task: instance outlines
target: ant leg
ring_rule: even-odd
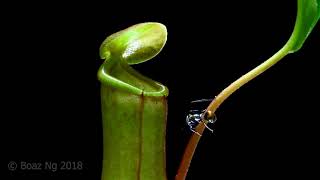
[[[198,132],[196,131],[192,128],[190,128],[191,131],[200,136],[203,136]]]
[[[213,132],[213,130],[207,126],[207,123],[215,123],[216,119],[215,113],[214,115],[211,111],[207,111],[204,115],[203,118],[207,121],[205,122],[204,123],[205,127],[209,130],[211,131],[212,134]]]
[[[204,122],[205,127],[212,133],[213,133],[213,130],[206,125],[208,124]]]

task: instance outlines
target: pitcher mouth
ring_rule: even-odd
[[[150,79],[150,78],[144,76],[137,71],[133,69],[133,68],[126,64],[118,63],[114,64],[110,64],[110,61],[105,61],[101,66],[98,72],[98,79],[103,83],[101,84],[106,84],[115,88],[129,92],[138,95],[151,96],[168,97],[168,88],[160,83]]]

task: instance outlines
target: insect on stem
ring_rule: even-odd
[[[203,122],[205,127],[211,132],[213,133],[213,130],[206,124],[214,124],[216,120],[215,114],[210,111],[204,110],[203,109],[205,105],[206,107],[208,103],[206,102],[209,102],[213,99],[201,99],[199,100],[195,100],[190,102],[191,107],[187,116],[186,117],[186,122],[189,127],[191,131],[200,136],[201,136],[201,134],[195,130],[196,126],[200,123]]]

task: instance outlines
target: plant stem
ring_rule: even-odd
[[[288,45],[286,45],[282,48],[275,54],[267,60],[255,68],[244,75],[242,76],[231,84],[221,92],[216,97],[210,104],[207,109],[207,111],[211,111],[213,114],[217,109],[228,97],[238,89],[248,82],[267,70],[268,69],[279,61],[285,56],[288,54],[289,50]]]
[[[201,136],[198,136],[200,135],[194,133],[191,137],[188,143],[184,153],[179,167],[178,172],[175,178],[177,180],[184,180],[186,177],[191,161],[196,148]],[[199,133],[200,134],[202,134],[205,128],[204,123],[200,123],[196,128],[195,131]]]
[[[209,105],[206,110],[206,112],[210,110],[212,114],[215,113],[219,106],[233,93],[238,89],[248,82],[267,70],[268,69],[279,61],[290,52],[290,47],[288,42],[287,44],[271,57],[267,60],[232,83],[226,88],[218,94],[215,98]],[[180,165],[175,180],[185,180],[192,158],[198,143],[201,137],[198,134],[194,133],[191,137],[188,143],[186,148]],[[204,124],[205,120],[202,116],[202,120],[196,128],[197,132],[202,135],[205,128]]]

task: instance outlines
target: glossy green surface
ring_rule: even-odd
[[[286,43],[290,46],[289,52],[294,52],[299,50],[318,21],[320,17],[320,0],[297,0],[298,4],[297,15],[294,30],[288,42]]]
[[[103,157],[102,180],[166,180],[165,159],[165,136],[166,132],[167,100],[168,90],[165,86],[142,75],[129,66],[129,64],[136,64],[150,59],[160,52],[166,41],[167,34],[166,29],[162,24],[156,23],[143,23],[128,28],[110,36],[102,43],[100,50],[100,57],[106,60],[101,66],[98,73],[98,77],[101,82],[101,95],[102,107],[103,129]]]
[[[125,59],[128,64],[137,64],[148,60],[152,58],[158,54],[162,49],[166,42],[167,38],[167,31],[165,26],[159,23],[141,23],[118,32],[106,38],[106,39],[102,44],[100,48],[100,57],[103,59],[108,59],[109,56]]]

